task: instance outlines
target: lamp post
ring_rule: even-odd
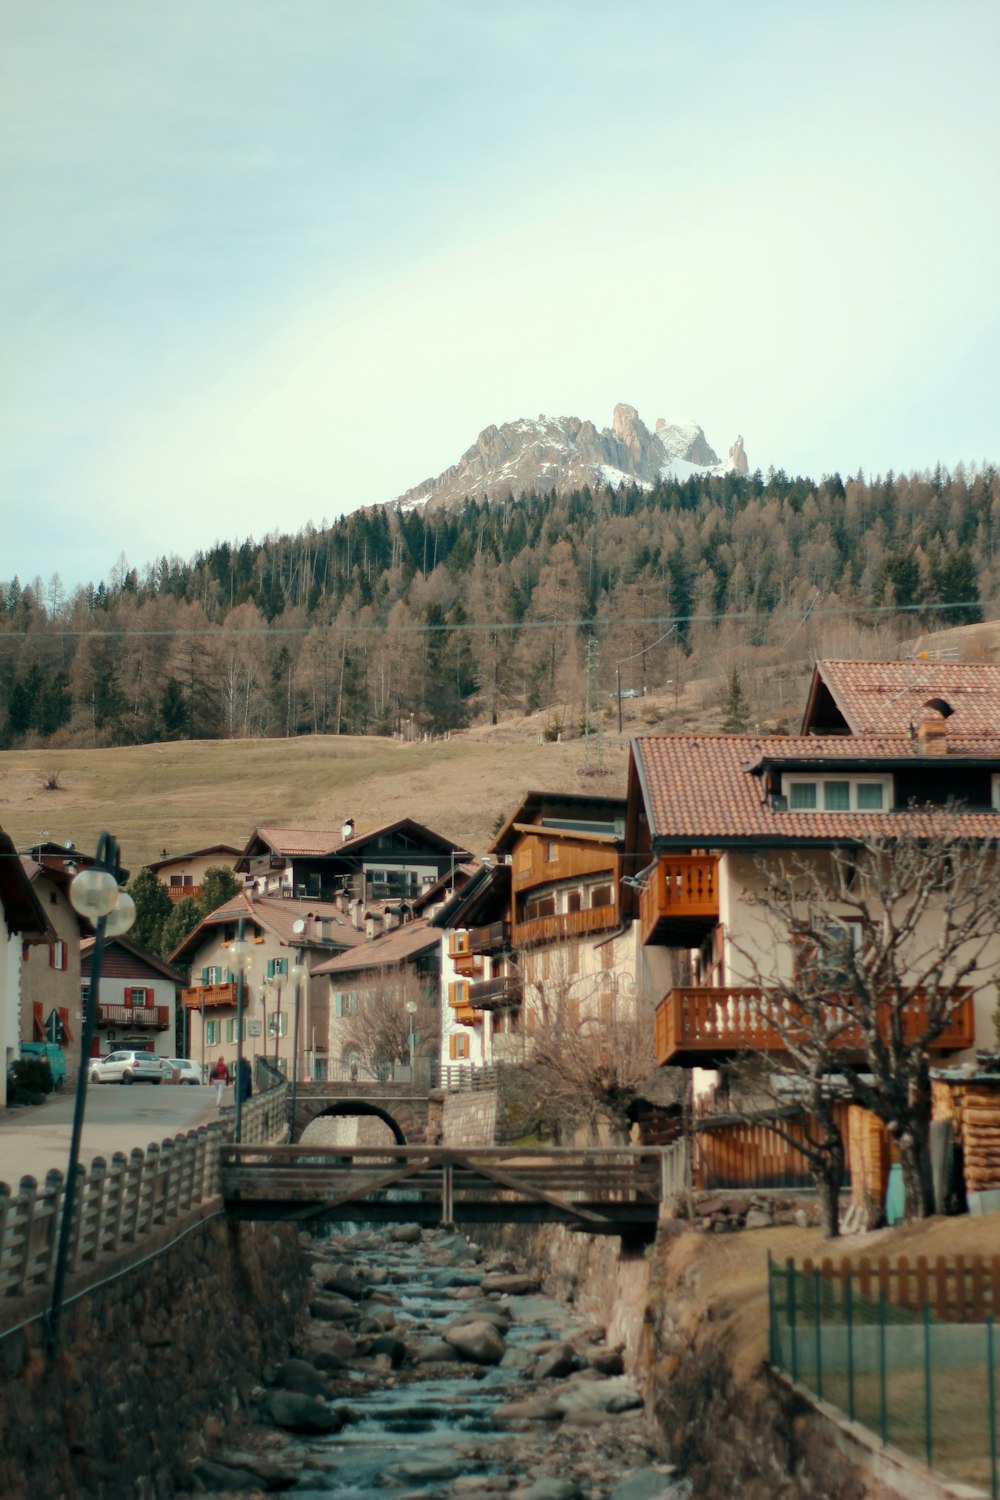
[[[243,1090],[243,1069],[245,1065],[243,1054],[243,1019],[245,984],[252,963],[253,947],[244,937],[244,918],[239,918],[237,937],[228,947],[229,967],[237,976],[237,1053],[235,1099],[234,1141],[238,1145],[241,1141]]]
[[[278,1070],[280,1039],[281,1005],[282,988],[286,980],[286,975],[276,971],[266,977],[265,982],[267,989],[272,990],[276,993],[276,1008],[269,1025],[275,1040],[275,1047],[274,1066]]]
[[[409,1024],[409,1061],[410,1067],[411,1083],[413,1083],[415,1048],[415,1040],[413,1020],[415,1014],[417,1010],[417,1004],[412,998],[406,1002],[406,1010],[408,1014]]]
[[[290,1141],[294,1144],[295,1140],[296,1122],[300,1019],[300,999],[302,986],[308,983],[309,971],[303,961],[302,950],[299,949],[289,976],[291,982],[294,986],[293,1062],[292,1079],[290,1129]]]
[[[101,833],[93,866],[76,874],[70,884],[69,897],[74,910],[94,924],[95,942],[91,957],[90,981],[81,1033],[80,1069],[77,1080],[68,1169],[54,1273],[52,1299],[48,1319],[48,1340],[50,1355],[57,1350],[79,1171],[78,1162],[84,1120],[89,1059],[96,1025],[101,971],[106,938],[120,935],[130,930],[135,920],[136,910],[132,897],[118,887],[122,876],[117,841],[106,832]]]

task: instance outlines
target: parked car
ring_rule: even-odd
[[[185,1083],[193,1085],[200,1085],[203,1081],[201,1066],[192,1060],[184,1058],[171,1058],[166,1060],[168,1069],[172,1070],[178,1075],[174,1081],[178,1083]]]
[[[113,1052],[102,1058],[92,1059],[89,1065],[89,1082],[94,1083],[115,1082],[126,1084],[141,1081],[148,1081],[158,1085],[162,1082],[168,1071],[166,1060],[151,1052],[132,1050],[122,1050]]]

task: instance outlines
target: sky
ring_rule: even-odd
[[[573,415],[608,427],[616,402],[634,404],[645,421],[694,417],[720,454],[742,433],[751,467],[807,474],[902,471],[1000,460],[1000,7],[992,0],[837,0],[823,7],[786,0],[410,0],[85,0],[0,0],[0,579],[58,578],[65,590],[168,557],[328,522],[360,506],[390,500],[457,461],[485,426],[523,417]]]

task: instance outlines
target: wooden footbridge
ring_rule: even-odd
[[[230,1145],[221,1147],[221,1179],[227,1212],[234,1218],[294,1222],[414,1222],[421,1225],[555,1222],[586,1232],[627,1237],[652,1235],[662,1202],[676,1194],[677,1154],[670,1149],[591,1149],[455,1148],[440,1146],[319,1147],[315,1145]]]

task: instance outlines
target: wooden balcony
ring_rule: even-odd
[[[522,980],[519,974],[509,974],[471,984],[469,992],[469,1006],[475,1010],[499,1010],[520,1005],[522,1000]]]
[[[235,1006],[237,1002],[237,984],[234,982],[210,984],[183,989],[181,993],[182,1006],[186,1009],[194,1010],[201,1009],[203,1005],[206,1009],[225,1006]]]
[[[757,989],[733,987],[709,988],[672,988],[658,1005],[655,1015],[655,1052],[657,1065],[700,1066],[711,1068],[730,1057],[747,1052],[782,1052],[783,1040],[767,1021],[767,993]],[[941,1035],[928,1045],[931,1050],[939,1053],[962,1050],[973,1045],[974,1027],[972,990],[962,991],[963,997]],[[924,1023],[925,1002],[918,993],[905,1013],[905,1034],[909,1039],[919,1034]],[[861,1032],[851,1026],[833,1044],[847,1056],[861,1056]],[[840,1007],[831,1004],[831,1018]]]
[[[642,942],[684,947],[697,947],[719,919],[718,858],[710,855],[663,855],[640,897],[640,926]]]
[[[178,902],[187,897],[200,901],[204,888],[200,885],[168,885],[164,886],[171,901]]]
[[[561,940],[571,937],[612,929],[619,925],[620,919],[617,906],[609,905],[538,918],[513,924],[511,934],[513,947],[517,947]]]
[[[468,929],[468,945],[470,954],[487,955],[498,955],[510,947],[510,925],[508,921],[502,920],[487,925]]]
[[[98,1002],[96,1024],[99,1029],[111,1025],[131,1028],[163,1031],[169,1029],[170,1013],[168,1006],[130,1006],[122,1004],[107,1004]]]

